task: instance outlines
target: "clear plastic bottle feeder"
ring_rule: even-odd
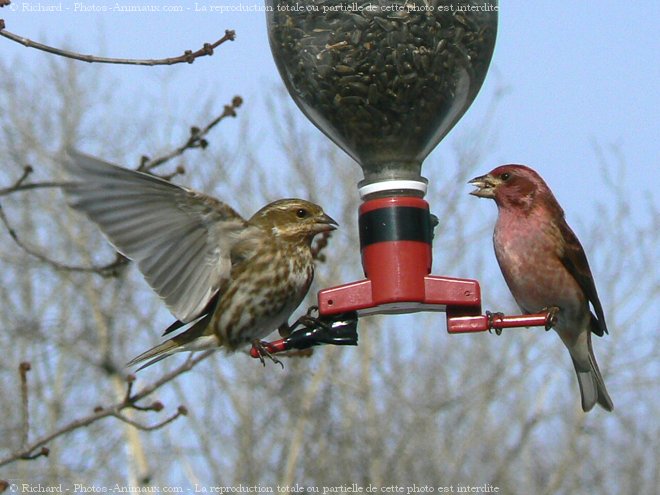
[[[446,311],[450,333],[471,332],[515,326],[548,324],[546,315],[506,317],[500,314],[481,314],[480,284],[474,280],[431,275],[433,224],[425,196],[427,181],[420,175],[423,160],[459,120],[476,97],[484,81],[494,49],[497,27],[497,1],[469,0],[266,0],[268,31],[272,52],[288,91],[305,115],[327,136],[359,163],[365,178],[358,184],[363,201],[359,213],[360,246],[366,279],[323,290],[318,293],[319,314],[345,329],[344,315],[425,311]]]
[[[427,181],[421,177],[421,163],[462,116],[475,98],[484,81],[494,48],[497,26],[497,3],[480,1],[408,0],[361,0],[357,1],[319,0],[267,0],[270,45],[277,65],[290,94],[303,112],[317,127],[359,163],[364,173],[363,187],[386,181],[414,181],[412,189],[424,189]]]

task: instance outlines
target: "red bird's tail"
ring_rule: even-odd
[[[612,401],[607,391],[593,352],[591,341],[591,336],[589,333],[588,338],[589,364],[588,368],[579,364],[573,356],[571,356],[575,367],[582,399],[582,407],[585,412],[590,411],[596,403],[608,411],[612,411],[614,406]]]

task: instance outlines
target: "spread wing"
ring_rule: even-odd
[[[594,280],[588,262],[585,252],[577,237],[563,218],[559,225],[563,241],[563,252],[559,254],[561,261],[577,282],[593,307],[596,314],[595,319],[592,314],[591,330],[597,335],[602,336],[608,332],[606,325],[604,313],[601,303],[598,296]]]
[[[189,323],[198,317],[230,276],[232,247],[246,234],[247,222],[229,206],[209,196],[177,186],[149,174],[128,170],[80,153],[71,149],[65,166],[72,179],[65,189],[71,206],[85,213],[100,229],[117,250],[137,263],[147,282],[160,296],[177,319]],[[248,227],[247,232],[255,234],[255,227]]]

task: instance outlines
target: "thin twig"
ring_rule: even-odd
[[[149,171],[159,166],[176,157],[181,156],[187,149],[200,148],[204,149],[208,146],[208,142],[204,137],[219,123],[226,118],[236,116],[236,109],[242,105],[243,101],[242,97],[238,96],[234,96],[230,104],[224,106],[223,112],[205,127],[201,128],[195,126],[190,128],[190,135],[187,140],[183,145],[160,157],[153,159],[144,156],[138,170],[145,171]]]
[[[48,181],[44,182],[38,182],[25,184],[19,183],[9,187],[4,188],[0,188],[0,197],[4,196],[20,191],[30,190],[44,188],[60,188],[66,186],[67,182],[59,182]]]
[[[127,384],[127,387],[123,402],[126,403],[130,403],[131,401],[131,397],[134,384],[136,380],[136,376],[134,374],[130,374],[126,376],[125,380]]]
[[[168,181],[170,181],[175,177],[179,175],[184,175],[186,171],[185,172],[185,168],[181,165],[180,165],[176,167],[175,171],[169,174],[161,175],[158,176]]]
[[[34,453],[22,455],[20,458],[22,460],[33,460],[43,456],[47,457],[49,455],[50,451],[51,450],[46,447],[42,447],[39,451]]]
[[[112,416],[126,423],[131,425],[140,430],[145,431],[153,431],[162,428],[168,424],[174,421],[181,416],[187,415],[187,409],[183,406],[179,406],[176,413],[172,415],[168,418],[160,422],[153,425],[145,425],[141,423],[131,419],[124,415],[120,413],[113,414]]]
[[[147,406],[140,406],[136,404],[134,404],[130,407],[133,409],[141,411],[153,411],[157,412],[161,411],[164,407],[163,403],[159,401],[154,401],[151,405]]]
[[[22,427],[21,446],[24,447],[28,445],[29,431],[30,426],[29,417],[29,398],[28,391],[27,374],[31,368],[31,364],[28,362],[22,362],[19,366],[20,383],[21,393],[22,418],[23,422]]]
[[[33,167],[29,165],[25,165],[23,173],[21,176],[15,183],[13,186],[15,188],[20,186],[25,180],[33,171]]]
[[[10,40],[23,45],[29,48],[33,48],[60,56],[90,63],[100,63],[149,66],[166,65],[171,65],[181,63],[193,63],[196,58],[213,55],[214,49],[226,42],[235,40],[236,36],[235,31],[231,30],[226,30],[223,37],[213,43],[205,43],[198,51],[187,50],[180,56],[161,59],[131,59],[100,57],[93,55],[86,55],[49,46],[15,34],[5,30],[5,25],[4,20],[0,20],[0,35]]]
[[[123,409],[135,408],[135,403],[145,398],[163,386],[189,370],[215,352],[214,350],[209,350],[195,357],[188,359],[182,364],[173,370],[165,374],[160,378],[133,395],[128,394],[122,401],[108,407],[95,407],[93,413],[73,421],[19,449],[19,450],[0,460],[0,467],[22,459],[31,459],[48,454],[48,449],[44,446],[57,438],[76,430],[86,427],[99,420],[108,417],[117,417]],[[175,417],[186,415],[187,410],[180,406]],[[169,418],[170,423],[175,419]],[[132,387],[130,380],[128,386]],[[41,450],[35,453],[40,447]]]

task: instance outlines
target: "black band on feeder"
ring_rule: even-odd
[[[361,249],[378,242],[402,241],[417,241],[432,244],[432,228],[429,210],[422,208],[403,206],[396,206],[373,210],[365,213],[359,217],[360,245]]]

